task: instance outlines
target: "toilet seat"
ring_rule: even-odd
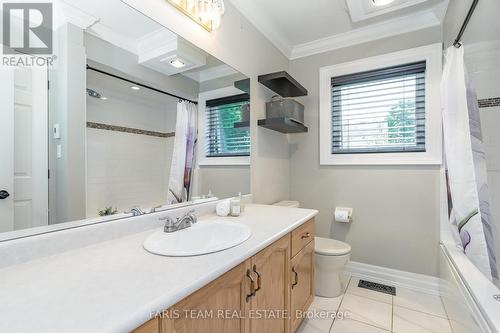
[[[315,253],[320,255],[331,256],[340,256],[348,254],[351,252],[351,246],[347,243],[332,239],[319,237],[315,237]]]

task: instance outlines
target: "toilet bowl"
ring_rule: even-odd
[[[317,296],[334,298],[341,295],[344,290],[344,287],[342,283],[342,276],[345,266],[350,259],[351,247],[349,244],[332,239],[317,237],[315,237],[315,259],[316,293]]]

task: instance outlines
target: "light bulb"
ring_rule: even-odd
[[[200,20],[204,23],[210,22],[212,18],[212,13],[213,7],[212,0],[200,0],[199,3],[199,16]]]

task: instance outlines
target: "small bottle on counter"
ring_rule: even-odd
[[[234,217],[237,217],[241,215],[241,202],[239,198],[235,197],[236,198],[232,198],[230,202],[230,215]]]

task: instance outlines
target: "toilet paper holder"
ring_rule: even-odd
[[[352,219],[353,209],[348,207],[337,207],[336,206],[334,215],[335,219],[336,222],[347,223],[353,222],[352,221]]]

